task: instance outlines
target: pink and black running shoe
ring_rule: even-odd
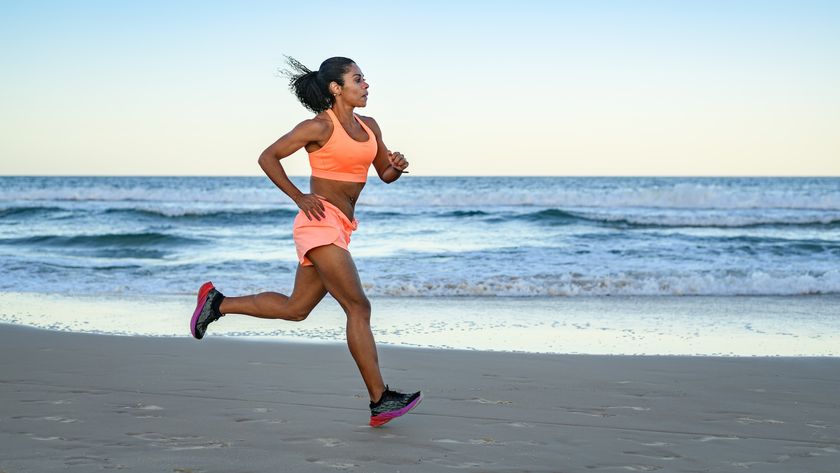
[[[379,427],[396,418],[405,415],[419,405],[422,400],[422,393],[418,391],[410,394],[405,394],[393,391],[392,392],[386,384],[386,389],[379,401],[375,403],[370,403],[371,416],[370,423],[370,427]]]
[[[219,311],[219,307],[224,297],[221,293],[216,290],[212,283],[208,281],[202,285],[198,292],[197,305],[194,311],[190,324],[191,334],[197,339],[203,338],[209,324],[217,320],[224,315]]]

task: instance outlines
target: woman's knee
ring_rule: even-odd
[[[351,301],[345,302],[344,308],[348,318],[357,318],[369,321],[371,313],[371,304],[367,297],[363,296],[359,298]]]
[[[295,307],[291,307],[288,312],[286,319],[292,321],[296,322],[300,322],[306,320],[310,314],[313,308]]]

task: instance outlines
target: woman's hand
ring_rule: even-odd
[[[388,151],[388,158],[390,166],[401,173],[408,173],[404,170],[408,167],[409,163],[401,153]]]
[[[323,218],[325,218],[325,208],[321,199],[325,199],[324,197],[316,194],[303,194],[294,200],[297,206],[302,210],[309,220],[315,219],[319,221]]]

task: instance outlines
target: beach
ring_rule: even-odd
[[[373,310],[371,321],[385,381],[399,391],[423,390],[425,400],[415,411],[378,429],[369,428],[368,396],[345,343],[345,315],[334,300],[327,296],[304,322],[291,323],[228,315],[213,324],[202,342],[188,337],[197,286],[209,279],[228,296],[265,291],[290,292],[297,264],[290,227],[298,209],[262,177],[0,177],[0,417],[0,473],[123,470],[143,472],[432,472],[437,471],[518,472],[648,471],[679,472],[835,472],[840,458],[840,270],[840,181],[836,178],[713,178],[415,177],[393,188],[371,180],[358,203],[351,251]]]
[[[346,347],[338,345],[267,342],[210,337],[200,342],[184,338],[101,335],[50,331],[4,324],[0,329],[0,446],[0,469],[3,473],[111,470],[197,472],[328,471],[392,472],[461,471],[537,471],[834,472],[840,452],[840,362],[837,358],[685,357],[557,355],[380,347],[383,374],[394,389],[423,389],[424,401],[415,411],[376,430],[367,426],[367,397]]]

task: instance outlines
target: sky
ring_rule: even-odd
[[[287,54],[314,68],[331,55],[350,57],[358,63],[371,85],[368,106],[356,112],[376,118],[388,148],[405,154],[414,175],[840,176],[840,1],[798,1],[460,1],[387,2],[281,1],[2,1],[0,9],[0,175],[262,175],[255,161],[265,148],[311,114],[297,102],[279,72]],[[290,176],[309,173],[305,151],[281,160]]]

